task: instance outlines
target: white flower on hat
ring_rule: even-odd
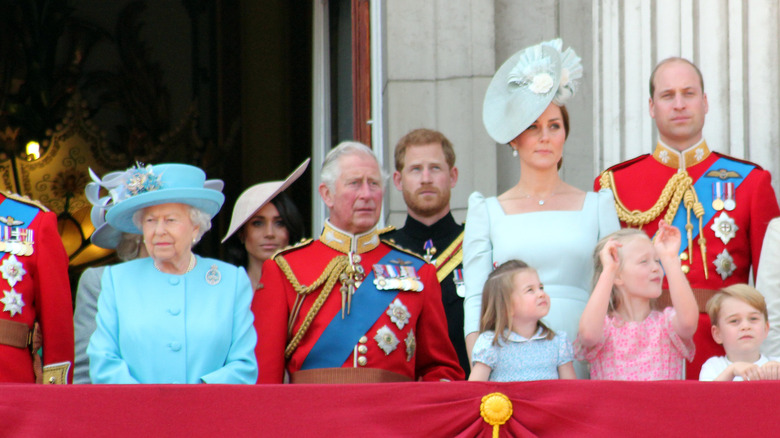
[[[536,94],[545,94],[550,91],[554,83],[554,81],[550,74],[546,73],[539,73],[533,77],[529,86],[529,90]]]
[[[525,51],[507,76],[507,84],[522,87],[527,87],[528,90],[536,94],[547,94],[552,88],[555,81],[553,75],[553,64],[551,59],[543,54],[541,47],[537,46]]]

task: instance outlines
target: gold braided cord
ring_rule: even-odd
[[[462,246],[441,268],[437,270],[437,278],[440,283],[459,265],[462,263],[463,257]]]
[[[288,321],[288,333],[291,333],[293,325],[296,319],[304,298],[309,294],[324,284],[323,287],[305,318],[301,326],[290,341],[285,349],[285,358],[289,358],[295,350],[306,333],[312,322],[332,290],[341,275],[349,265],[349,260],[347,256],[341,255],[331,260],[317,280],[309,286],[304,286],[298,281],[289,265],[282,256],[276,256],[275,261],[297,292],[296,302],[291,317]]]
[[[338,256],[331,260],[324,270],[320,277],[309,286],[302,285],[295,276],[291,268],[282,255],[278,255],[274,259],[279,267],[293,286],[297,293],[305,295],[314,291],[327,280],[333,269],[348,258],[345,256]]]
[[[446,262],[456,250],[459,250],[464,239],[465,231],[462,231],[452,242],[439,256],[433,263],[437,268],[440,262]]]
[[[624,205],[619,196],[617,190],[614,180],[614,174],[610,171],[606,171],[602,173],[600,180],[601,187],[611,189],[614,196],[617,213],[620,220],[630,226],[635,226],[640,228],[656,219],[668,206],[664,219],[670,224],[676,213],[685,191],[692,186],[692,180],[685,170],[677,173],[672,177],[668,181],[654,205],[646,211],[630,210]]]

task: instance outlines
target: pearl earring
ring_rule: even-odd
[[[519,155],[519,153],[517,149],[513,149],[512,156],[514,157],[518,157]]]

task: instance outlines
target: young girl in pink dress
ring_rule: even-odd
[[[681,240],[679,230],[662,220],[655,238],[652,242],[643,231],[632,229],[622,229],[599,241],[594,253],[594,289],[580,320],[578,337],[574,345],[576,358],[590,362],[592,379],[613,380],[658,380],[683,379],[683,359],[692,360],[694,353],[693,335],[698,323],[698,309],[693,293],[683,272],[678,254]],[[651,310],[651,300],[660,297],[664,270],[667,276],[670,294],[673,306],[660,311]]]

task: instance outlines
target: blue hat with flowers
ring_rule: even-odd
[[[110,226],[122,232],[142,234],[133,222],[132,217],[136,211],[151,206],[169,203],[182,203],[197,208],[213,218],[219,211],[224,201],[224,196],[221,192],[223,184],[220,180],[206,181],[205,172],[198,167],[184,164],[161,164],[143,166],[137,165],[108,180],[104,177],[100,185],[107,188],[112,199],[112,205],[106,213],[106,220]]]
[[[579,56],[570,48],[562,52],[562,40],[555,39],[521,50],[509,58],[496,72],[487,90],[483,105],[483,123],[489,135],[498,143],[507,144],[531,125],[545,110],[551,102],[560,106],[573,96],[576,88],[576,80],[582,77],[582,68]]]

